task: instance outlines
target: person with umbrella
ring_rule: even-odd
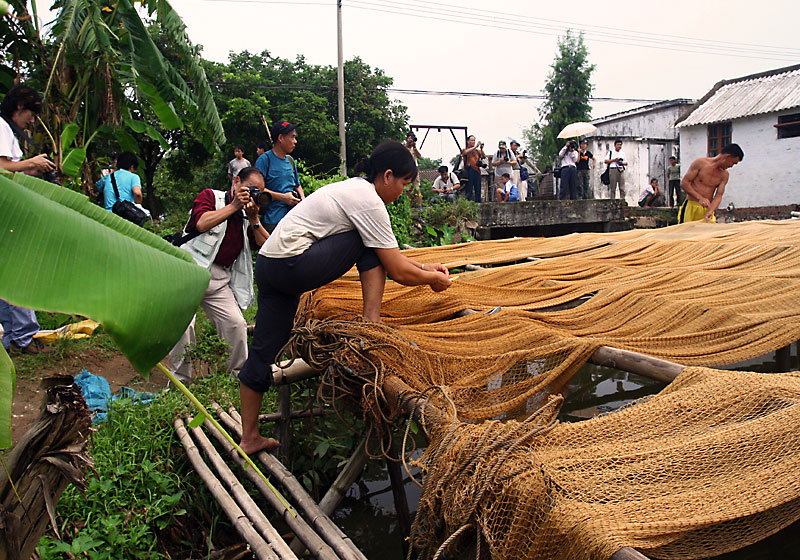
[[[577,200],[577,165],[579,158],[576,144],[573,140],[569,140],[560,151],[558,156],[561,169],[559,195],[558,196],[559,200],[565,200],[568,196],[570,200]]]

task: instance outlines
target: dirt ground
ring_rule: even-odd
[[[16,385],[12,408],[12,433],[13,443],[17,442],[38,417],[44,398],[40,385],[41,380],[47,377],[65,375],[78,375],[83,367],[93,374],[103,376],[108,380],[112,393],[116,393],[122,386],[127,386],[139,391],[156,392],[167,386],[167,379],[160,370],[154,369],[147,381],[136,371],[122,353],[109,355],[107,351],[96,349],[90,349],[71,356],[56,365],[41,370],[34,374],[28,373],[17,375]]]

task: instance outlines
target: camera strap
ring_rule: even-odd
[[[116,172],[112,172],[110,175],[110,179],[112,184],[116,199],[116,201],[120,201],[120,197],[115,177]]]
[[[2,115],[2,117],[10,127],[15,135],[19,138],[21,138],[31,145],[36,152],[41,152],[41,149],[24,130],[17,125],[10,117],[6,115]]]

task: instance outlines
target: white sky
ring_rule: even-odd
[[[635,1],[549,3],[526,0],[512,2],[469,0],[343,0],[344,60],[357,56],[393,78],[395,88],[540,95],[557,50],[557,39],[569,27],[588,31],[585,38],[590,60],[597,67],[592,76],[595,97],[650,99],[700,98],[718,81],[800,63],[800,43],[796,24],[800,19],[800,2],[785,0],[748,1],[738,0],[673,0],[669,2]],[[203,57],[224,63],[230,51],[263,51],[292,60],[300,53],[312,64],[333,65],[337,63],[336,0],[170,0],[185,22],[192,41],[203,46]],[[394,94],[408,109],[411,124],[440,124],[466,126],[493,150],[499,139],[521,138],[521,130],[538,120],[538,100]],[[433,131],[422,148],[423,156],[448,160],[457,152],[449,133]],[[593,102],[593,118],[615,113],[644,103]],[[662,41],[654,48],[640,46],[646,38]],[[720,56],[724,49],[736,49],[732,56]]]

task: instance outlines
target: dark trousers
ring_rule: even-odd
[[[467,167],[468,178],[469,182],[465,188],[465,196],[469,199],[479,203],[481,202],[481,176],[480,172],[471,167]]]
[[[305,292],[319,288],[341,277],[355,264],[362,273],[381,264],[374,250],[364,246],[358,231],[349,231],[324,238],[312,245],[301,255],[285,258],[270,258],[259,255],[256,262],[255,277],[258,288],[256,323],[252,342],[249,348],[248,358],[239,374],[239,381],[256,392],[265,392],[272,384],[271,364],[276,362],[280,351],[289,339],[300,297]]]
[[[577,169],[573,166],[566,166],[561,168],[559,195],[559,200],[569,199],[573,200],[577,200]]]
[[[680,185],[680,180],[669,180],[668,185],[669,207],[680,206],[685,198],[685,194]]]

